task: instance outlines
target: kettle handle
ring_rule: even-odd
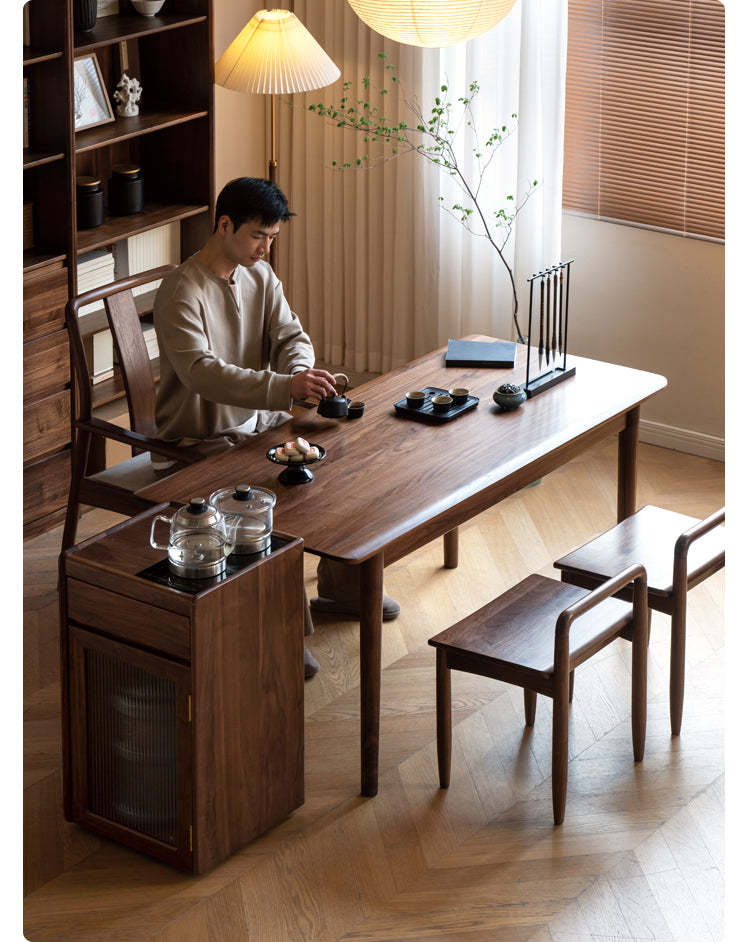
[[[336,396],[343,396],[349,385],[349,380],[346,374],[340,373],[333,374],[336,384]],[[343,387],[339,393],[339,386]]]
[[[155,541],[154,532],[155,527],[158,521],[163,521],[171,526],[171,519],[162,515],[158,515],[153,518],[151,528],[149,541],[151,546],[156,549],[169,552],[169,546],[161,544]]]

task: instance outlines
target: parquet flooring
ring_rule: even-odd
[[[459,569],[443,570],[440,540],[386,570],[386,590],[403,604],[400,618],[384,625],[380,789],[375,799],[359,798],[358,625],[322,615],[308,643],[323,669],[306,687],[306,802],[297,812],[207,875],[191,877],[62,821],[56,589],[57,530],[25,545],[24,626],[24,928],[32,942],[313,942],[387,942],[391,940],[491,942],[639,939],[718,942],[724,938],[724,573],[718,573],[689,596],[686,700],[682,736],[670,737],[668,709],[668,619],[655,613],[649,655],[649,712],[645,761],[633,765],[629,721],[629,645],[624,641],[608,647],[578,670],[571,716],[569,787],[565,825],[553,828],[550,785],[551,713],[549,701],[540,697],[535,728],[524,728],[522,692],[490,680],[453,673],[454,770],[449,790],[438,788],[435,745],[434,654],[426,639],[533,571],[556,575],[551,561],[615,520],[616,445],[614,439],[462,527]],[[724,502],[724,465],[643,444],[640,451],[639,504],[650,502],[702,517]],[[116,517],[95,511],[85,516],[82,532],[96,532]],[[315,559],[306,564],[308,591],[315,594]]]

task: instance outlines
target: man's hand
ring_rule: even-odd
[[[328,371],[317,369],[308,369],[294,374],[291,381],[291,395],[294,400],[304,400],[309,398],[320,399],[335,393],[335,379]]]

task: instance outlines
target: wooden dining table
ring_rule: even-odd
[[[378,791],[383,568],[439,537],[444,537],[444,564],[451,569],[458,564],[458,526],[612,436],[618,435],[617,520],[635,511],[640,405],[667,385],[664,376],[584,358],[567,356],[567,367],[575,367],[575,375],[529,399],[518,410],[503,412],[493,401],[493,391],[503,383],[526,384],[526,347],[518,344],[513,368],[445,367],[445,346],[347,392],[348,396],[366,403],[363,416],[356,419],[326,419],[309,408],[280,426],[179,471],[139,492],[155,502],[188,500],[226,486],[243,483],[265,487],[275,492],[274,529],[303,539],[305,551],[360,568],[360,661],[361,795],[374,796]],[[426,388],[448,389],[463,386],[479,403],[449,421],[406,415],[395,407],[408,391]],[[313,481],[289,486],[278,481],[283,468],[267,459],[268,450],[298,436],[325,448],[325,459],[311,466]],[[492,340],[474,335],[463,339]]]

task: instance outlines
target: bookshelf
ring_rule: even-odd
[[[128,241],[160,228],[178,229],[177,262],[196,251],[208,236],[214,199],[213,0],[167,0],[158,16],[142,17],[127,0],[99,4],[102,14],[90,32],[74,30],[73,0],[28,0],[25,11],[23,62],[24,87],[28,102],[23,153],[24,250],[24,535],[32,536],[62,521],[69,486],[71,429],[70,424],[69,367],[60,368],[68,346],[63,315],[68,298],[80,293],[79,269],[96,249],[122,254]],[[143,91],[137,117],[116,119],[76,131],[74,116],[75,61],[94,54],[104,90],[114,108],[113,94],[123,71],[139,79]],[[144,180],[144,208],[136,214],[118,217],[105,210],[104,223],[92,229],[77,229],[76,177],[89,176],[100,178],[108,206],[108,182],[113,166],[125,163],[140,165]],[[116,376],[96,386],[95,401],[110,402],[123,394]],[[87,315],[85,330],[95,333],[107,327],[97,315]]]

